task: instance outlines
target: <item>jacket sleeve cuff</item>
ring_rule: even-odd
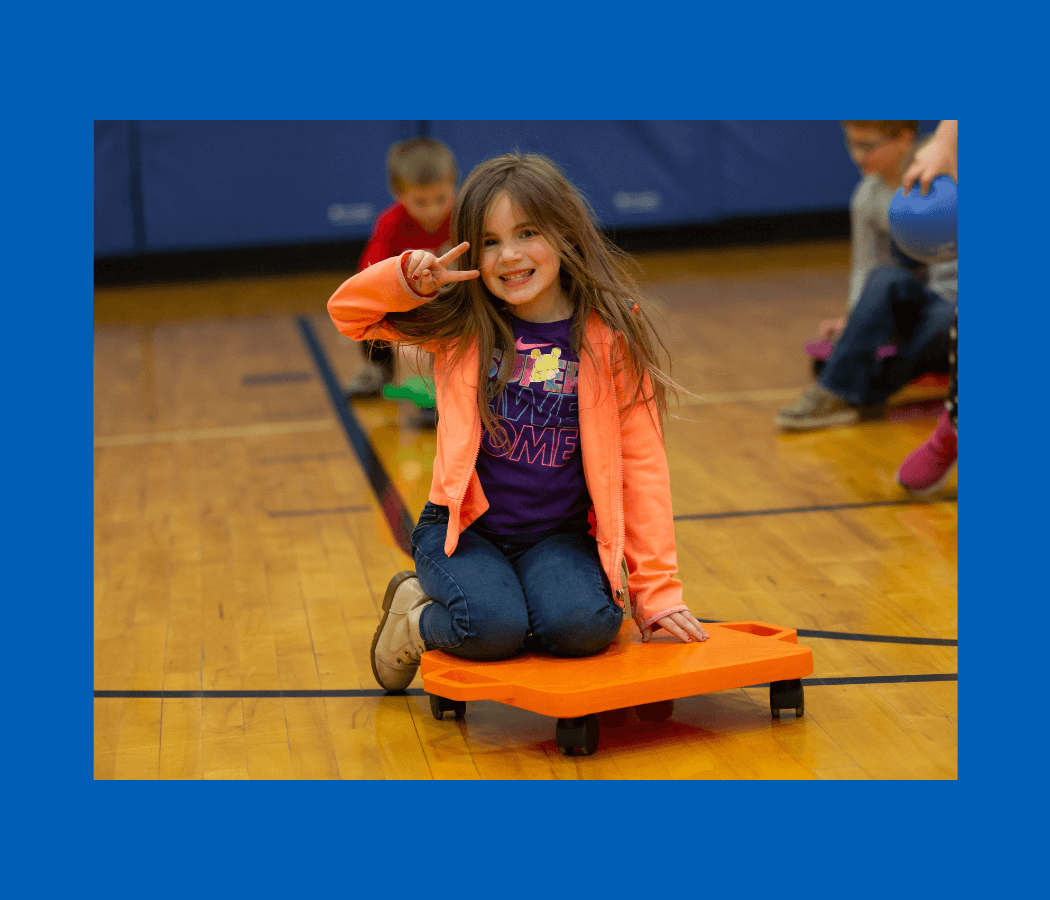
[[[652,627],[658,620],[675,612],[689,612],[688,605],[680,604],[660,611],[643,619],[640,614],[634,614],[635,623],[640,631],[648,627]]]

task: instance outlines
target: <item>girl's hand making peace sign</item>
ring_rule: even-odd
[[[459,271],[447,268],[448,264],[460,257],[470,246],[469,242],[463,242],[440,257],[430,251],[415,250],[402,261],[402,269],[408,282],[415,291],[424,296],[435,292],[444,284],[468,280],[480,277],[480,272],[476,270]]]

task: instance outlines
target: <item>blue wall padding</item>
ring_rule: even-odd
[[[448,143],[466,173],[484,159],[511,151],[540,152],[557,162],[589,201],[603,225],[614,228],[640,228],[684,223],[712,221],[717,218],[717,123],[688,121],[433,121],[430,134]]]
[[[96,257],[129,256],[141,251],[136,245],[133,199],[133,184],[130,156],[132,144],[132,123],[124,121],[95,121],[94,126],[94,250]]]
[[[228,121],[178,122],[141,122],[142,188],[146,251],[153,252],[282,245],[368,238],[377,213],[392,202],[385,180],[385,155],[391,143],[415,135],[416,123],[397,121],[363,122]]]
[[[841,125],[836,121],[724,121],[719,123],[721,154],[721,214],[727,218],[777,214],[785,211],[810,212],[845,207],[860,177],[845,148]]]
[[[846,150],[839,121],[388,121],[171,121],[97,122],[95,128],[95,255],[101,257],[365,240],[377,213],[392,202],[386,183],[385,155],[392,142],[419,134],[430,134],[450,144],[464,176],[481,160],[513,149],[542,152],[558,162],[591,203],[601,224],[617,230],[715,223],[729,218],[844,210],[860,177]],[[937,121],[923,121],[919,131],[931,131]]]

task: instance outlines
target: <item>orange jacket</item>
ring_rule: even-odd
[[[668,470],[661,430],[645,404],[636,404],[621,414],[618,401],[629,390],[624,372],[613,375],[614,335],[594,313],[585,330],[586,339],[603,363],[598,370],[587,352],[581,353],[578,383],[579,414],[583,468],[592,503],[600,559],[621,607],[625,602],[619,586],[621,559],[626,557],[633,616],[640,630],[673,612],[687,611],[678,578]],[[477,348],[472,348],[455,368],[444,346],[424,347],[435,353],[435,383],[438,411],[436,455],[429,500],[451,510],[444,552],[449,556],[455,551],[460,533],[489,508],[475,469],[481,441],[481,421],[477,403]],[[375,339],[399,341],[399,335],[385,318],[389,311],[407,311],[427,301],[408,286],[401,268],[399,256],[371,266],[343,283],[328,302],[328,312],[339,331],[356,341]]]

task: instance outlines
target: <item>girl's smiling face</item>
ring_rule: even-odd
[[[560,283],[560,258],[554,247],[524,215],[506,193],[498,195],[485,216],[482,239],[480,269],[483,282],[492,294],[512,307],[515,316],[531,322],[552,322],[571,318],[573,309]]]

